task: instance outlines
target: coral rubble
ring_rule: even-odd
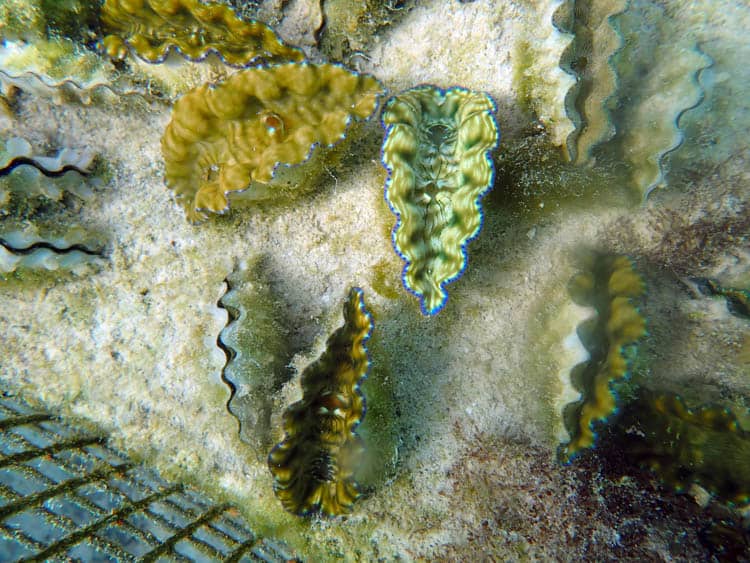
[[[490,153],[497,145],[500,136],[494,116],[495,104],[488,95],[456,87],[445,90],[430,86],[422,86],[401,93],[387,101],[381,120],[386,130],[381,159],[389,173],[384,194],[397,219],[392,235],[394,248],[406,263],[403,273],[404,287],[419,298],[422,311],[426,316],[436,314],[446,304],[447,296],[444,286],[461,276],[466,266],[466,245],[481,231],[482,215],[479,199],[492,187],[494,172]]]
[[[328,515],[336,515],[349,512],[360,493],[354,476],[363,448],[360,439],[354,432],[365,413],[365,402],[359,387],[369,368],[369,360],[365,344],[372,330],[372,319],[365,307],[363,293],[359,288],[352,288],[344,305],[344,324],[329,337],[325,351],[319,359],[305,369],[301,377],[303,399],[291,405],[284,414],[285,439],[269,453],[268,464],[274,477],[274,491],[286,510],[301,516],[316,511]]]
[[[289,64],[241,71],[217,86],[206,84],[190,92],[178,100],[173,109],[172,119],[162,138],[162,150],[166,167],[166,182],[184,208],[189,220],[195,221],[206,218],[206,212],[223,213],[229,209],[229,192],[248,191],[243,196],[253,200],[272,197],[274,190],[270,183],[292,185],[301,182],[301,178],[279,178],[279,167],[299,164],[310,158],[318,145],[329,147],[344,137],[352,117],[364,119],[370,116],[377,107],[381,86],[373,77],[354,73],[334,64]]]
[[[581,327],[582,339],[591,353],[591,358],[574,377],[579,377],[579,387],[582,391],[582,401],[568,407],[574,416],[570,441],[561,447],[561,459],[568,461],[584,449],[592,447],[596,440],[595,425],[603,421],[617,411],[617,395],[613,386],[627,376],[629,359],[628,349],[646,333],[645,320],[639,313],[633,301],[644,294],[644,282],[627,257],[621,256],[613,257],[601,256],[595,258],[590,271],[576,276],[571,282],[571,294],[575,300],[594,307],[598,315],[596,320]]]
[[[123,60],[130,46],[142,59],[152,63],[163,62],[173,47],[191,60],[201,60],[211,53],[217,53],[226,64],[242,66],[258,62],[272,63],[304,60],[304,55],[300,49],[286,45],[265,23],[254,21],[246,22],[239,18],[230,7],[214,2],[203,3],[199,0],[106,0],[102,7],[101,18],[103,27],[108,34],[103,39],[103,48],[110,57]]]

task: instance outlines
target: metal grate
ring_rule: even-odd
[[[252,561],[281,562],[295,559],[282,544],[257,536],[236,509],[229,505],[215,503],[195,490],[163,480],[153,471],[132,462],[106,445],[106,437],[66,424],[54,416],[32,408],[16,398],[0,397],[0,560],[59,561],[71,560],[92,561]]]

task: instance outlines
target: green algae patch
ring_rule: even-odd
[[[390,299],[397,299],[400,295],[399,286],[398,282],[393,281],[399,277],[394,275],[394,264],[387,260],[383,259],[373,267],[371,284],[374,291],[383,297]]]
[[[513,53],[514,64],[513,71],[513,82],[515,86],[517,102],[524,112],[538,115],[536,103],[536,99],[533,93],[536,88],[535,83],[535,79],[531,71],[534,59],[530,44],[526,40],[522,40],[516,43]]]

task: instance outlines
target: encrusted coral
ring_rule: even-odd
[[[582,392],[582,400],[569,408],[573,417],[570,442],[561,447],[561,457],[567,462],[584,449],[592,447],[596,440],[595,425],[603,421],[617,411],[617,394],[613,387],[627,376],[629,360],[628,348],[635,344],[646,332],[645,320],[639,313],[633,301],[643,295],[645,289],[643,280],[635,270],[631,261],[625,256],[611,257],[602,256],[594,258],[590,271],[578,275],[571,282],[570,292],[575,300],[594,307],[597,312],[597,318],[579,328],[579,332],[591,355],[591,359],[576,373],[572,374]]]
[[[290,64],[240,71],[218,86],[204,85],[181,97],[174,106],[172,119],[161,140],[166,169],[166,182],[186,211],[189,220],[195,221],[206,218],[206,212],[223,213],[229,208],[228,193],[248,190],[244,197],[255,199],[271,197],[275,188],[269,185],[273,179],[276,188],[301,182],[302,178],[279,177],[280,165],[292,166],[310,158],[317,145],[330,146],[343,138],[352,117],[365,119],[375,111],[382,88],[370,75],[360,75],[333,64]]]
[[[101,19],[104,30],[109,34],[103,39],[103,46],[108,55],[116,59],[125,58],[129,46],[144,60],[153,63],[164,61],[173,47],[191,60],[201,60],[211,53],[216,53],[228,64],[242,66],[257,62],[271,63],[304,60],[304,55],[300,49],[286,45],[265,23],[254,21],[245,21],[237,17],[230,7],[214,2],[203,3],[199,0],[106,0],[101,10]]]
[[[372,318],[366,309],[362,289],[351,288],[344,306],[344,324],[329,337],[325,351],[320,358],[305,369],[301,377],[303,396],[301,400],[291,405],[284,414],[285,439],[269,453],[268,463],[274,478],[274,491],[286,510],[301,515],[316,511],[329,515],[349,513],[360,492],[353,476],[362,454],[361,440],[354,432],[365,413],[365,402],[359,387],[369,368],[369,360],[365,343],[372,331]]]
[[[611,57],[622,47],[622,38],[613,26],[612,17],[626,10],[627,0],[574,0],[572,8],[571,30],[575,38],[571,47],[571,59],[567,67],[579,77],[576,87],[569,96],[574,97],[570,113],[575,114],[576,129],[569,137],[566,144],[569,158],[577,164],[590,164],[593,160],[591,152],[595,146],[612,138],[615,132],[606,102],[615,93],[617,86],[617,75],[611,64]]]
[[[741,426],[737,416],[731,410],[718,406],[703,406],[691,409],[679,395],[642,392],[636,400],[627,405],[618,426],[627,454],[637,461],[649,467],[678,490],[684,490],[695,482],[718,496],[721,500],[740,505],[746,505],[750,500],[750,433]]]
[[[482,221],[480,198],[492,187],[494,171],[490,153],[498,144],[499,132],[494,116],[495,104],[488,95],[457,87],[444,90],[430,86],[421,86],[401,93],[388,100],[381,119],[386,130],[381,159],[388,172],[384,196],[398,219],[392,233],[394,248],[406,262],[403,273],[404,287],[419,298],[422,311],[426,316],[436,314],[445,304],[448,295],[443,286],[460,277],[466,266],[466,245],[480,232]]]
[[[227,326],[219,333],[218,344],[227,354],[227,362],[222,375],[232,388],[232,395],[227,405],[229,410],[239,421],[241,438],[258,450],[267,450],[269,443],[270,398],[280,383],[289,356],[285,352],[285,332],[278,319],[278,304],[274,303],[267,284],[262,279],[259,260],[240,262],[227,277],[228,291],[219,301],[219,306],[227,310],[229,317]]]

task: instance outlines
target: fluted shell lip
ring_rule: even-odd
[[[658,5],[630,3],[620,0],[608,0],[597,5],[594,9],[578,14],[571,30],[576,36],[586,37],[582,50],[588,61],[583,70],[572,70],[569,59],[575,56],[575,47],[561,58],[560,67],[576,78],[576,85],[567,93],[565,106],[566,114],[575,127],[565,140],[564,147],[568,159],[579,165],[592,165],[596,162],[595,153],[606,152],[608,157],[620,160],[629,171],[628,190],[634,201],[643,204],[655,189],[667,183],[666,159],[684,143],[684,133],[680,122],[684,114],[704,103],[705,91],[700,81],[700,74],[715,63],[689,35],[677,38],[668,34],[657,24],[648,26],[650,31],[641,30],[642,22],[664,22],[670,19]],[[639,41],[627,40],[629,33],[638,32]]]

